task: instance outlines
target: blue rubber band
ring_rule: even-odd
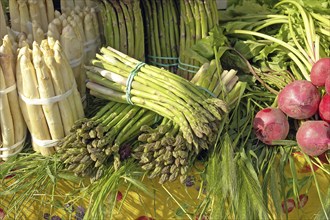
[[[206,92],[213,97],[216,98],[216,95],[209,90],[203,87],[199,86],[197,87]]]
[[[141,62],[139,63],[135,66],[135,67],[130,73],[127,80],[126,85],[126,99],[129,104],[134,105],[131,99],[131,93],[130,95],[133,80],[134,78],[137,74],[140,68],[146,64],[142,62]]]
[[[153,61],[149,61],[151,64],[159,66],[166,67],[177,66],[178,64],[179,63],[167,64],[160,63]]]
[[[196,66],[184,63],[181,62],[179,58],[178,62],[179,60],[179,65],[180,65],[192,68],[197,69],[201,68],[198,66]]]
[[[146,57],[156,59],[172,60],[177,60],[180,58],[176,57],[162,57],[149,55]]]
[[[190,73],[196,74],[197,71],[187,69],[180,66],[180,63],[178,66],[179,69],[186,71]]]

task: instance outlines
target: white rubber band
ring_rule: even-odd
[[[3,90],[0,90],[0,95],[8,94],[9,93],[15,90],[16,88],[16,84],[13,85]]]
[[[19,96],[26,104],[31,105],[46,105],[55,103],[61,101],[65,99],[72,94],[73,90],[76,86],[76,85],[75,81],[71,89],[64,93],[60,95],[55,96],[48,98],[31,99],[24,96],[23,94],[19,93]]]
[[[11,146],[10,147],[0,148],[0,151],[7,151],[12,150],[16,148],[20,145],[24,143],[26,136],[27,135],[25,135],[22,140]]]
[[[74,59],[69,61],[71,67],[73,68],[79,66],[82,62],[84,56],[79,57],[81,58]]]
[[[84,43],[84,51],[87,52],[88,52],[97,47],[97,38],[94,39],[89,41],[88,41]]]
[[[17,149],[16,148],[18,149],[17,150],[10,154],[0,155],[0,158],[7,158],[15,155],[20,152],[21,152],[24,147],[24,144],[23,144],[26,138],[26,134],[23,139],[17,143],[12,146],[5,148],[0,148],[0,151],[8,151],[13,149]],[[19,146],[21,147],[17,148],[18,146]]]
[[[48,148],[56,146],[56,144],[61,140],[40,140],[31,135],[32,137],[32,141],[40,147]]]

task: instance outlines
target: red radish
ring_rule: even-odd
[[[209,217],[205,215],[201,216],[201,218],[198,214],[195,218],[195,220],[200,220],[198,219],[203,220],[209,220]]]
[[[325,90],[327,94],[330,94],[330,76],[328,76],[325,82]]]
[[[305,194],[301,194],[300,196],[299,194],[298,207],[299,209],[304,207],[308,201],[308,196]]]
[[[322,98],[320,103],[319,106],[319,114],[322,119],[327,122],[330,123],[330,94],[325,94]]]
[[[319,156],[330,148],[330,124],[324,121],[305,121],[299,128],[296,134],[296,139],[298,144],[303,152],[310,156]]]
[[[139,216],[139,217],[134,220],[155,220],[153,218],[145,216]]]
[[[270,107],[259,111],[256,115],[253,122],[253,127],[256,135],[259,140],[266,144],[272,144],[272,141],[277,140],[282,140],[286,138],[288,134],[289,130],[289,125],[287,117],[280,109],[274,108],[270,108]]]
[[[119,191],[117,193],[116,201],[121,201],[123,197],[122,193]]]
[[[278,96],[278,107],[286,114],[290,117],[297,119],[306,119],[311,117],[317,112],[319,103],[321,98],[318,90],[311,82],[304,80],[297,80],[291,83],[290,83],[282,89]]]
[[[312,83],[317,86],[323,86],[325,85],[325,81],[330,74],[330,58],[322,58],[318,60],[312,67],[310,75]]]
[[[282,209],[284,213],[290,213],[295,208],[295,204],[294,200],[290,198],[291,199],[287,199],[287,200],[282,202]],[[285,208],[285,204],[286,202],[286,206]]]
[[[0,220],[4,219],[5,217],[5,213],[3,209],[1,207],[0,210]]]
[[[297,169],[298,173],[309,173],[313,170],[315,171],[319,169],[319,167],[313,163],[312,164],[312,168],[306,160],[302,153],[303,152],[296,151],[298,152],[293,152],[292,155],[295,161],[296,166],[297,164]],[[318,156],[318,158],[322,164],[329,164],[329,162],[326,155],[326,152]],[[318,162],[312,157],[310,157],[311,160],[318,164]]]

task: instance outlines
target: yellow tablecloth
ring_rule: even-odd
[[[203,185],[199,173],[196,172],[191,174],[189,183],[185,185],[181,184],[177,181],[171,183],[167,183],[162,186],[158,184],[155,180],[150,180],[147,178],[143,181],[148,187],[154,196],[148,196],[134,189],[130,189],[125,200],[123,198],[126,192],[125,186],[120,187],[118,195],[118,201],[116,205],[116,210],[114,214],[114,219],[130,219],[134,220],[159,219],[188,219],[187,215],[185,215],[184,210],[193,214],[196,208],[203,198],[203,188],[200,190]],[[302,196],[301,209],[297,205],[293,207],[289,200],[288,206],[291,211],[288,213],[289,219],[311,219],[321,208],[319,199],[315,185],[311,185],[306,195],[306,188],[303,188],[300,193]],[[42,195],[40,195],[40,201],[37,201],[32,204],[26,204],[19,209],[23,209],[24,216],[17,219],[35,220],[43,218],[44,214],[49,212],[49,206],[42,201]],[[75,215],[82,208],[86,208],[88,200],[87,198],[78,202],[74,205],[74,212],[70,213],[65,210],[63,204],[59,205],[54,213],[63,220],[76,219]],[[321,190],[321,194],[325,196],[330,184],[330,177],[319,169],[316,172],[317,179]],[[296,167],[300,178],[311,175],[302,156],[296,154],[295,159]],[[67,184],[60,184],[57,190],[57,195],[61,195],[64,199],[66,192],[70,192],[76,186]],[[14,217],[6,215],[6,204],[9,198],[0,198],[0,207],[4,213],[0,214],[0,219],[4,216],[6,217],[2,219],[14,219]],[[290,177],[289,167],[286,172]],[[283,211],[283,217],[285,220],[285,215]],[[327,165],[326,169],[329,169],[329,165]]]

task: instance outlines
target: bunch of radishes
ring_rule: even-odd
[[[281,90],[278,96],[278,108],[269,107],[258,112],[255,117],[253,124],[254,130],[257,138],[266,144],[271,145],[274,140],[285,140],[289,132],[289,126],[288,117],[295,119],[301,120],[301,124],[296,133],[296,139],[299,146],[303,152],[311,156],[318,156],[330,149],[330,58],[322,58],[313,65],[310,76],[311,78],[311,82],[306,80],[297,80],[289,84]],[[312,117],[316,119],[311,119]]]

